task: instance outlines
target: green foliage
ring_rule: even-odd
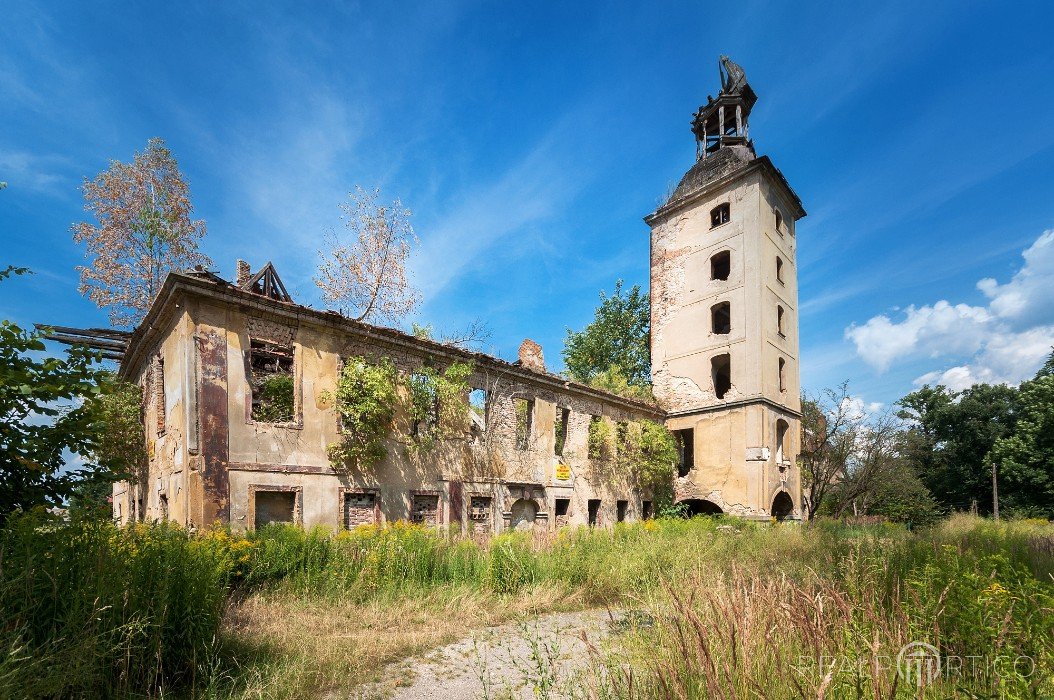
[[[993,445],[990,457],[1000,468],[1000,492],[1006,511],[1050,517],[1054,514],[1054,369],[1054,354],[1051,358],[1035,378],[1022,384],[1017,398],[1018,418],[1014,433],[1000,438]]]
[[[614,429],[609,421],[597,416],[590,422],[588,434],[588,455],[591,460],[606,462],[614,458],[616,451]]]
[[[136,384],[118,379],[114,373],[107,372],[100,378],[99,391],[89,407],[103,429],[98,439],[92,447],[90,455],[97,464],[107,467],[116,479],[140,479],[146,464],[146,444],[142,419],[142,388]]]
[[[950,394],[941,387],[925,387],[901,399],[901,416],[917,421],[905,450],[926,486],[948,508],[967,511],[975,500],[983,514],[991,511],[990,462],[987,457],[996,441],[1014,432],[1017,412],[1017,390],[1009,386],[979,384],[957,394]]]
[[[409,398],[407,412],[414,427],[411,444],[418,449],[428,451],[441,441],[464,434],[468,427],[469,418],[465,398],[470,390],[468,380],[474,370],[470,363],[454,362],[441,373],[430,367],[422,368],[405,380]]]
[[[28,510],[36,506],[60,504],[70,494],[75,484],[91,472],[91,467],[65,470],[65,451],[86,455],[92,452],[104,428],[90,408],[90,399],[99,393],[99,384],[106,376],[94,366],[98,355],[82,347],[72,347],[64,358],[38,357],[45,348],[41,332],[27,331],[6,320],[0,323],[0,521],[15,509]],[[23,268],[10,267],[0,271],[0,280],[29,272]]]
[[[255,381],[254,402],[252,411],[253,421],[265,423],[281,423],[293,421],[295,417],[295,388],[294,379],[291,374],[283,372],[268,374]]]
[[[329,448],[331,462],[341,467],[354,466],[364,470],[372,467],[387,455],[385,441],[392,433],[396,416],[401,407],[414,427],[406,445],[413,451],[428,451],[444,440],[464,434],[468,427],[469,416],[466,398],[470,389],[468,381],[474,369],[470,363],[454,362],[441,372],[426,366],[404,379],[389,358],[385,358],[373,363],[359,356],[346,360],[334,397],[337,411],[341,418],[342,440]]]
[[[186,686],[207,666],[226,604],[229,561],[227,550],[176,527],[160,524],[119,529],[103,520],[78,519],[66,525],[39,515],[11,517],[0,531],[0,611],[4,624],[0,626],[0,697],[103,697],[155,693]]]
[[[335,404],[340,420],[342,437],[340,441],[329,447],[330,459],[335,466],[368,469],[384,458],[387,452],[384,442],[392,430],[399,399],[398,389],[399,379],[397,369],[390,359],[385,357],[376,362],[369,362],[361,357],[351,357],[345,361],[334,395]]]
[[[648,295],[635,284],[627,294],[618,280],[610,297],[602,290],[600,294],[601,303],[596,312],[594,321],[579,333],[568,329],[563,354],[566,371],[571,378],[584,383],[590,383],[601,374],[618,373],[630,386],[647,389],[650,385],[650,346],[649,342],[650,308]]]
[[[632,384],[621,367],[617,365],[612,365],[607,369],[593,375],[587,382],[590,386],[617,394],[624,397],[647,402],[654,402],[650,384]]]
[[[623,473],[635,477],[639,486],[652,490],[656,500],[661,501],[669,498],[675,466],[678,460],[678,452],[676,440],[673,435],[664,425],[648,420],[620,423],[615,426],[608,420],[595,419],[589,425],[588,450],[589,458],[602,465],[613,466]]]

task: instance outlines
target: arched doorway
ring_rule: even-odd
[[[708,500],[702,499],[684,499],[677,504],[683,506],[682,511],[685,518],[689,518],[700,515],[718,515],[724,512],[718,505]]]
[[[772,503],[770,513],[778,521],[782,521],[793,515],[794,504],[788,493],[784,491],[780,491],[775,497]]]
[[[511,507],[510,529],[515,530],[529,530],[533,529],[538,510],[537,504],[534,501],[526,499],[518,499]]]

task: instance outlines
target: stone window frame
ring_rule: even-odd
[[[473,498],[487,498],[490,502],[490,506],[488,515],[491,528],[493,530],[496,520],[495,514],[496,498],[492,492],[474,491],[470,491],[466,496],[465,503],[466,513],[465,521],[469,523],[476,522],[473,517],[472,502]]]
[[[304,429],[303,408],[302,356],[303,346],[296,342],[296,328],[290,346],[292,350],[292,366],[294,414],[292,421],[274,422],[255,421],[252,416],[251,345],[254,337],[247,327],[242,336],[246,341],[242,354],[243,359],[245,390],[245,424],[249,426],[269,426],[297,430]],[[257,336],[255,340],[281,345],[273,341]]]
[[[338,508],[339,530],[348,530],[346,520],[346,501],[348,495],[361,495],[372,494],[374,497],[374,525],[382,525],[382,513],[381,506],[382,498],[380,488],[376,487],[340,487],[338,491]]]
[[[300,485],[281,485],[259,484],[251,484],[247,487],[248,501],[246,511],[246,528],[252,530],[256,529],[255,523],[256,507],[255,499],[258,492],[295,492],[294,500],[293,525],[303,526],[303,493],[304,487]]]
[[[781,393],[785,393],[787,391],[786,372],[786,359],[781,356],[778,358],[777,369],[777,380],[778,388]]]
[[[516,451],[527,452],[533,450],[536,431],[537,396],[520,391],[513,394],[510,399],[513,405],[513,445]],[[521,441],[520,437],[518,407],[519,400],[526,403],[526,418],[525,433]]]
[[[777,255],[776,258],[776,277],[777,281],[780,285],[785,286],[785,283],[783,275],[783,270],[785,263],[781,256]]]
[[[413,519],[414,515],[414,498],[417,496],[435,496],[437,499],[436,516],[436,522],[434,526],[437,527],[447,524],[447,518],[444,518],[444,507],[442,490],[437,489],[409,489],[408,512],[408,522],[416,524]]]
[[[723,226],[731,222],[731,213],[730,202],[726,201],[717,205],[710,210],[710,219],[711,221],[710,230],[714,230]]]
[[[784,227],[785,219],[781,210],[778,206],[773,208],[776,232],[782,237],[784,234]]]
[[[776,321],[777,333],[781,338],[786,339],[785,326],[785,321],[787,314],[786,310],[782,304],[777,303],[776,308]]]

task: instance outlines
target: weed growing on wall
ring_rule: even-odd
[[[464,435],[468,428],[468,380],[474,369],[470,363],[455,362],[442,371],[425,366],[408,376],[401,375],[390,359],[386,358],[373,362],[361,357],[353,357],[346,360],[333,397],[340,420],[342,439],[329,447],[330,460],[338,468],[354,467],[367,470],[388,455],[385,442],[394,431],[396,416],[404,412],[412,427],[405,445],[413,452],[428,451],[444,440]]]
[[[294,380],[292,374],[282,373],[277,373],[264,376],[256,382],[257,388],[258,401],[254,404],[252,413],[254,422],[273,423],[289,422],[294,420]]]
[[[394,363],[386,357],[372,363],[361,357],[350,357],[345,362],[333,396],[340,421],[341,440],[329,446],[330,459],[335,468],[355,467],[361,469],[368,469],[384,458],[387,452],[384,442],[393,427],[399,399],[398,387],[399,375]]]
[[[444,440],[464,435],[469,427],[469,417],[466,399],[470,390],[468,380],[474,369],[470,363],[455,362],[441,372],[431,367],[423,367],[405,379],[407,402],[407,412],[414,428],[408,446],[414,451],[428,451]]]

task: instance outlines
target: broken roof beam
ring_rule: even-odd
[[[35,328],[42,333],[45,339],[71,346],[79,346],[98,351],[102,359],[122,361],[127,348],[131,333],[124,331],[97,328],[83,329],[45,324],[34,324]]]

